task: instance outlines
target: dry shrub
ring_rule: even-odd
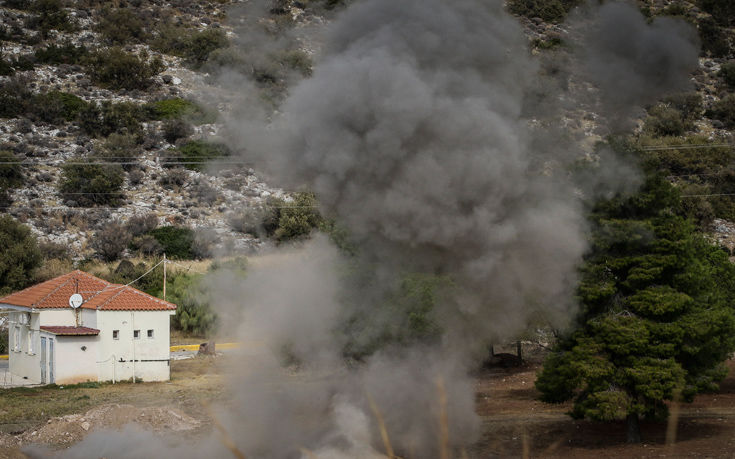
[[[149,213],[144,215],[137,215],[130,218],[126,223],[126,229],[130,232],[133,237],[138,237],[154,229],[158,226],[158,217],[153,213]]]
[[[36,283],[42,282],[65,274],[73,270],[74,268],[72,261],[68,259],[63,259],[54,258],[45,260],[41,266],[36,271],[34,281]]]

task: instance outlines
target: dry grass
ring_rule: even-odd
[[[179,330],[171,330],[170,341],[170,346],[181,345],[188,345],[195,344],[197,345],[207,341],[209,338],[202,336],[192,336],[185,333]]]
[[[83,412],[93,407],[109,403],[125,403],[137,406],[155,406],[166,404],[179,406],[183,411],[200,418],[205,411],[202,404],[221,399],[224,395],[223,385],[218,359],[202,357],[171,362],[171,381],[152,383],[86,383],[68,386],[59,386],[53,385],[41,387],[5,389],[0,390],[0,432],[7,431],[23,430],[45,423],[49,418]]]

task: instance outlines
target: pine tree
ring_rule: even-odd
[[[735,283],[735,265],[729,262],[727,254],[696,232],[693,224],[676,213],[679,208],[679,198],[672,186],[660,178],[650,178],[640,193],[631,198],[617,198],[598,205],[593,213],[593,234],[592,249],[585,263],[578,292],[581,306],[575,329],[560,341],[545,363],[536,383],[545,402],[561,402],[574,398],[573,417],[605,421],[627,419],[629,442],[640,442],[639,417],[662,419],[668,415],[666,401],[677,399],[690,402],[697,393],[717,389],[718,383],[727,373],[724,362],[735,348],[735,315],[732,308]]]

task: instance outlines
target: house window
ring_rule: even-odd
[[[140,339],[140,330],[134,330],[134,339]]]
[[[154,338],[154,330],[152,329],[148,329],[147,332],[147,337],[151,339]]]
[[[14,330],[14,349],[16,352],[20,352],[20,327],[16,326]]]
[[[112,336],[114,340],[118,340],[119,338],[119,330],[113,330],[112,335]]]

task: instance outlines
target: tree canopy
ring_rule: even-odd
[[[36,239],[31,233],[29,228],[7,215],[2,215],[0,221],[0,295],[4,295],[27,286],[32,281],[34,270],[41,264],[42,258]]]
[[[677,191],[662,178],[650,177],[640,193],[630,198],[618,198],[598,204],[593,213],[592,249],[585,262],[578,292],[581,308],[575,329],[561,339],[545,363],[536,383],[545,402],[561,402],[574,398],[573,417],[605,421],[628,419],[628,442],[640,441],[639,416],[661,420],[668,415],[666,401],[677,399],[690,402],[697,393],[715,389],[727,371],[723,364],[735,347],[735,318],[732,307],[735,282],[735,265],[729,262],[726,253],[705,239],[689,220],[677,214],[680,205]]]

